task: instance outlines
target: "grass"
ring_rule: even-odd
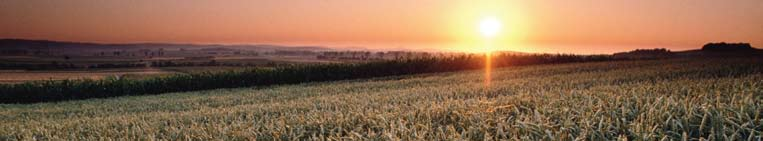
[[[567,140],[576,139],[599,140],[627,139],[631,140],[696,139],[725,140],[729,139],[748,140],[760,140],[763,136],[763,73],[758,67],[763,61],[759,59],[737,59],[703,60],[675,59],[673,60],[629,61],[528,66],[495,69],[491,87],[484,87],[481,71],[470,71],[390,77],[372,79],[273,86],[269,87],[221,89],[146,96],[131,96],[112,98],[30,104],[0,104],[0,140],[24,140],[39,139],[62,140],[93,140],[106,138],[129,139],[209,140],[214,139],[228,140],[321,139],[441,140],[464,139],[472,140],[495,139],[528,140]]]

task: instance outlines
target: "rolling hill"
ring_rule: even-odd
[[[160,43],[141,43],[119,44],[105,44],[95,43],[73,42],[61,41],[39,40],[15,39],[0,39],[0,50],[47,50],[51,49],[55,50],[59,50],[67,52],[86,52],[106,50],[125,50],[148,49],[157,49],[161,48],[166,49],[191,49],[214,48],[224,48],[245,50],[258,51],[290,50],[322,51],[335,50],[331,48],[318,46],[292,46],[270,45],[265,44],[253,45],[232,45],[210,44],[182,44]]]

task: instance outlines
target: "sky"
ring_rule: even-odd
[[[642,48],[667,48],[673,50],[695,49],[708,42],[748,42],[757,47],[763,47],[763,0],[532,0],[324,0],[227,0],[223,1],[203,0],[1,0],[0,5],[0,38],[16,38],[111,43],[160,42],[179,43],[319,45],[328,46],[394,50],[399,49],[459,51],[478,51],[487,46],[500,50],[509,50],[531,52],[594,54],[619,52]],[[480,36],[478,24],[488,18],[498,19],[502,25],[496,37]]]

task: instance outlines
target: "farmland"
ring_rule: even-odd
[[[85,57],[74,57],[63,62],[61,58],[32,56],[0,56],[0,84],[13,84],[34,81],[48,80],[87,79],[100,80],[109,77],[121,77],[138,79],[151,78],[159,76],[165,76],[173,74],[182,74],[212,72],[217,72],[250,68],[264,68],[287,64],[310,64],[331,63],[334,61],[309,60],[304,57],[218,57],[214,59],[204,59],[198,60],[178,58],[152,58],[152,59],[136,57],[95,57],[91,56]],[[83,66],[94,67],[99,65],[104,68],[88,68]],[[153,65],[168,65],[170,63],[174,65],[166,66],[150,66]],[[18,66],[4,66],[2,65],[14,64]],[[51,62],[57,63],[59,65],[52,65]],[[212,62],[217,64],[208,64]]]
[[[223,139],[236,140],[257,139],[261,140],[322,138],[331,139],[384,139],[429,140],[468,139],[560,140],[581,139],[598,140],[615,139],[646,140],[675,139],[726,139],[759,140],[763,137],[763,71],[761,58],[685,59],[599,62],[508,67],[494,70],[491,85],[484,85],[483,70],[396,76],[369,79],[306,83],[260,87],[223,89],[170,93],[146,96],[127,96],[112,98],[29,104],[1,104],[0,110],[0,140],[28,139],[100,139],[105,138],[140,139]]]
[[[119,76],[123,76],[133,78],[141,78],[159,76],[171,74],[177,73],[176,72],[157,69],[108,69],[106,70],[78,70],[56,71],[36,71],[14,70],[0,71],[0,83],[20,83],[32,81],[45,80],[54,80],[77,79],[103,79],[109,77]]]
[[[121,77],[113,77],[98,80],[86,79],[38,81],[8,85],[0,84],[0,103],[22,103],[45,102],[94,98],[101,98],[132,95],[146,95],[176,92],[229,88],[263,86],[339,80],[355,79],[428,73],[457,71],[482,68],[485,56],[464,55],[460,56],[436,58],[418,58],[352,63],[313,64],[309,65],[285,65],[273,68],[255,68],[226,71],[222,68],[217,72],[193,73],[189,74],[165,76],[141,79],[136,79]],[[612,60],[612,58],[604,55],[567,55],[561,54],[553,55],[549,54],[527,55],[495,54],[490,58],[497,63],[491,66],[498,67],[539,64],[545,64],[600,61]],[[744,69],[741,71],[748,71],[751,69]]]
[[[0,84],[15,84],[34,81],[61,80],[73,80],[86,79],[99,80],[111,77],[120,77],[130,79],[145,79],[166,76],[170,76],[176,74],[185,74],[211,72],[220,72],[245,69],[254,67],[233,67],[218,66],[214,67],[173,67],[151,68],[129,68],[107,69],[83,70],[36,70],[32,71],[24,70],[0,70]]]

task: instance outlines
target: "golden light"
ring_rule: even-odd
[[[490,87],[492,79],[493,59],[492,52],[502,50],[512,50],[523,51],[515,47],[523,42],[524,38],[529,34],[530,25],[532,24],[528,14],[523,7],[524,2],[518,1],[496,0],[480,0],[478,1],[462,1],[454,7],[453,13],[448,14],[449,22],[449,35],[451,42],[458,45],[453,49],[474,53],[485,53],[485,64],[484,83],[487,89]]]
[[[455,4],[452,10],[442,18],[446,18],[448,43],[453,44],[452,50],[476,53],[481,53],[500,50],[529,51],[522,46],[531,35],[530,32],[533,19],[526,9],[527,2],[506,0],[479,0],[475,1],[461,1]]]
[[[499,20],[497,18],[493,17],[489,17],[482,19],[479,24],[479,30],[483,37],[488,38],[492,38],[494,37],[500,32],[501,28],[501,24]]]
[[[491,72],[492,74],[492,58],[491,53],[494,49],[494,48],[491,43],[493,38],[500,32],[501,28],[501,23],[497,18],[493,17],[488,17],[480,20],[479,25],[479,31],[484,38],[487,38],[486,43],[484,47],[485,55],[485,81],[484,83],[486,87],[489,87],[491,83],[492,77]]]

